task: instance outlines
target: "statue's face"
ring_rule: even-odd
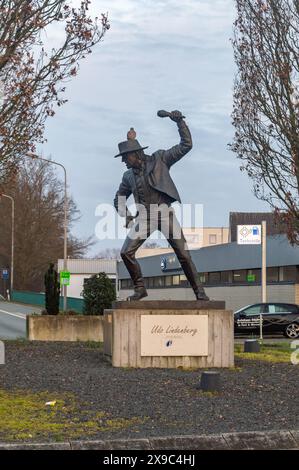
[[[134,153],[128,153],[123,156],[122,155],[122,160],[126,165],[128,169],[131,168],[139,168],[140,166],[140,160],[138,157],[137,153],[133,152]]]

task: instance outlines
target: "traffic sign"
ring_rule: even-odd
[[[70,272],[66,271],[61,271],[60,274],[60,284],[63,285],[69,285],[70,283]]]
[[[2,272],[2,279],[5,280],[9,279],[9,270],[5,268],[1,270]]]
[[[252,245],[261,244],[261,225],[238,225],[237,228],[237,244],[244,245]]]

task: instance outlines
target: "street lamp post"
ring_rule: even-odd
[[[64,257],[63,268],[65,272],[67,269],[67,212],[68,208],[67,187],[67,175],[65,167],[61,163],[51,160],[40,157],[32,153],[27,153],[26,156],[33,158],[31,159],[36,159],[44,161],[49,163],[54,164],[62,168],[64,172]],[[63,310],[66,311],[67,309],[67,285],[63,285]]]
[[[0,193],[0,197],[4,197],[8,198],[11,202],[12,206],[12,224],[11,243],[11,263],[10,282],[10,297],[12,294],[13,289],[14,273],[14,230],[15,212],[15,208],[14,199],[10,196],[3,193]]]

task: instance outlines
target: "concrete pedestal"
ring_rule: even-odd
[[[232,311],[225,310],[224,302],[184,301],[150,301],[128,302],[115,302],[112,310],[105,310],[103,326],[104,338],[104,353],[114,367],[167,368],[175,368],[180,367],[187,368],[234,367],[234,328]],[[192,354],[185,355],[183,351],[190,351],[191,346]],[[182,351],[181,355],[177,355],[177,351]],[[156,342],[158,346],[155,350]]]

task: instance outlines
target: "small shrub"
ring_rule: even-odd
[[[106,273],[100,272],[99,274],[95,274],[90,278],[85,280],[84,286],[83,293],[84,304],[83,313],[89,315],[96,315],[103,314],[104,309],[108,309],[112,307],[112,302],[116,300],[116,295],[115,288],[112,282],[108,277]]]
[[[81,314],[73,310],[68,310],[66,311],[60,311],[59,315],[60,313],[60,315],[71,316],[79,315]]]

